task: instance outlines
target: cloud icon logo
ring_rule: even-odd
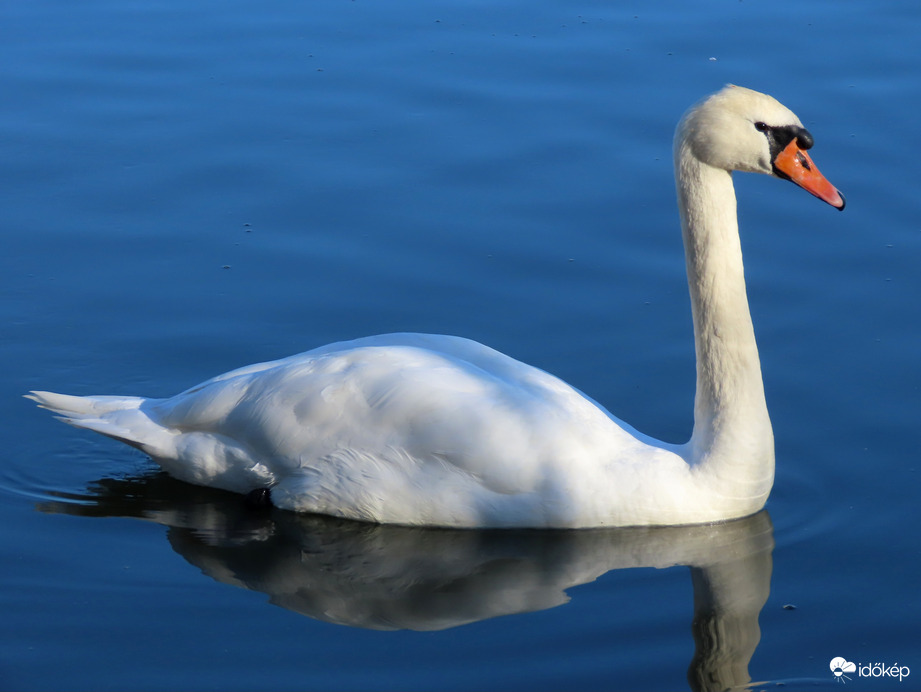
[[[850,679],[845,673],[852,673],[856,671],[856,665],[842,657],[835,657],[830,661],[829,666],[837,680],[841,680],[841,678]]]

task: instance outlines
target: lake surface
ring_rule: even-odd
[[[921,689],[919,435],[921,412],[921,215],[918,200],[921,92],[921,5],[886,0],[660,3],[313,0],[306,2],[34,1],[0,7],[0,228],[0,356],[4,442],[0,464],[0,605],[0,688],[20,690],[262,690],[679,689],[764,688]],[[173,482],[134,449],[58,423],[20,396],[35,387],[71,393],[169,395],[225,370],[368,334],[407,330],[465,335],[559,375],[647,434],[679,443],[690,435],[694,380],[693,343],[671,168],[671,136],[687,106],[730,81],[770,93],[798,113],[815,137],[814,161],[849,200],[841,215],[786,182],[736,175],[749,292],[776,439],[777,477],[766,511],[747,520],[709,527],[579,532],[450,532],[366,526],[280,512],[244,513],[239,497]],[[856,664],[849,680],[834,677],[828,663],[838,656]],[[901,679],[873,674],[897,666],[910,673]]]

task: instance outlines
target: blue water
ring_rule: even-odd
[[[847,689],[921,689],[918,421],[921,416],[921,219],[917,203],[921,54],[916,49],[921,6],[895,1],[700,2],[622,3],[319,0],[303,2],[34,1],[0,6],[0,324],[0,402],[5,442],[0,460],[0,687],[7,689],[441,689],[716,689],[728,685],[836,688],[830,659],[904,666],[912,673],[901,681],[852,673]],[[224,370],[365,334],[409,330],[467,335],[561,376],[646,433],[678,443],[690,434],[694,379],[690,318],[671,172],[671,134],[687,106],[728,81],[770,92],[799,114],[816,139],[813,159],[849,199],[841,215],[786,182],[737,175],[748,285],[776,439],[778,476],[765,514],[718,527],[594,532],[452,532],[370,527],[282,513],[242,514],[238,497],[186,486],[158,474],[143,454],[60,424],[19,396],[33,387],[78,393],[169,395]]]

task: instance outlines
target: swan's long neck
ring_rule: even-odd
[[[693,316],[697,366],[697,376],[693,435],[685,448],[687,461],[721,494],[742,499],[767,495],[773,482],[774,459],[773,436],[765,399],[759,358],[746,293],[733,183],[729,172],[703,163],[694,156],[688,145],[679,141],[676,146],[675,159],[678,195]]]

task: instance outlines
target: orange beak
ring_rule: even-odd
[[[799,146],[795,138],[774,158],[774,166],[776,170],[796,184],[820,199],[840,210],[845,208],[845,199],[840,193],[820,172],[804,149]]]

